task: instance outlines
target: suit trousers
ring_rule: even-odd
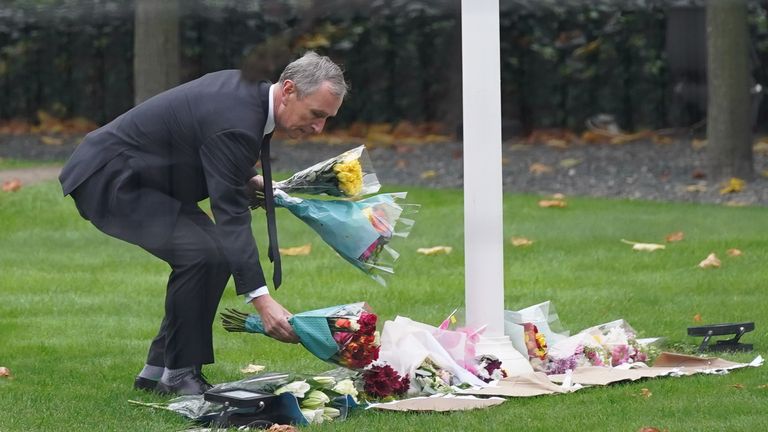
[[[229,265],[226,261],[212,221],[195,203],[182,203],[162,191],[145,187],[130,169],[130,156],[122,155],[109,162],[74,190],[71,194],[81,215],[106,234],[136,245],[169,264],[171,270],[165,294],[165,314],[157,334],[150,346],[146,364],[174,369],[213,363],[212,327],[218,305],[230,275]]]

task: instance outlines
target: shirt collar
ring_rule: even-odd
[[[276,84],[271,84],[269,91],[269,105],[267,117],[263,135],[265,136],[273,132],[275,128],[274,109],[274,91]]]

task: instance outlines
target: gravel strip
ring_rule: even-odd
[[[561,150],[543,145],[522,145],[509,142],[502,145],[502,172],[505,192],[547,195],[561,193],[567,196],[587,196],[662,201],[768,206],[768,178],[761,174],[768,169],[768,154],[755,153],[756,178],[741,192],[720,195],[721,184],[712,182],[698,176],[705,166],[705,150],[694,150],[689,140],[680,140],[670,144],[657,144],[650,142],[636,142],[619,145],[573,145]],[[463,150],[461,142],[371,147],[369,153],[382,184],[396,186],[420,186],[442,188],[461,188],[463,184]],[[319,143],[294,143],[276,141],[272,151],[274,170],[286,172],[294,172],[336,155],[357,145],[330,145]],[[46,161],[67,159],[81,137],[67,137],[61,145],[44,145],[36,135],[19,136],[0,136],[0,158],[14,158]],[[531,171],[533,164],[542,164],[545,172]]]

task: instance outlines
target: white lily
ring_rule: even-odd
[[[305,395],[311,388],[309,384],[302,380],[303,381],[295,381],[285,385],[275,390],[274,394],[278,395],[284,393],[289,393],[293,394],[296,398],[303,398]]]
[[[323,408],[326,403],[330,402],[330,398],[326,394],[321,391],[317,390],[313,390],[307,394],[305,398],[301,402],[301,408],[308,409],[319,409]]]

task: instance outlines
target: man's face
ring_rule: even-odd
[[[342,98],[334,95],[330,92],[328,83],[324,83],[313,93],[304,95],[302,99],[298,97],[295,85],[291,80],[285,80],[282,89],[282,99],[277,107],[275,115],[276,127],[282,131],[286,132],[290,138],[296,139],[319,133],[323,130],[327,119],[336,115],[342,103]]]

